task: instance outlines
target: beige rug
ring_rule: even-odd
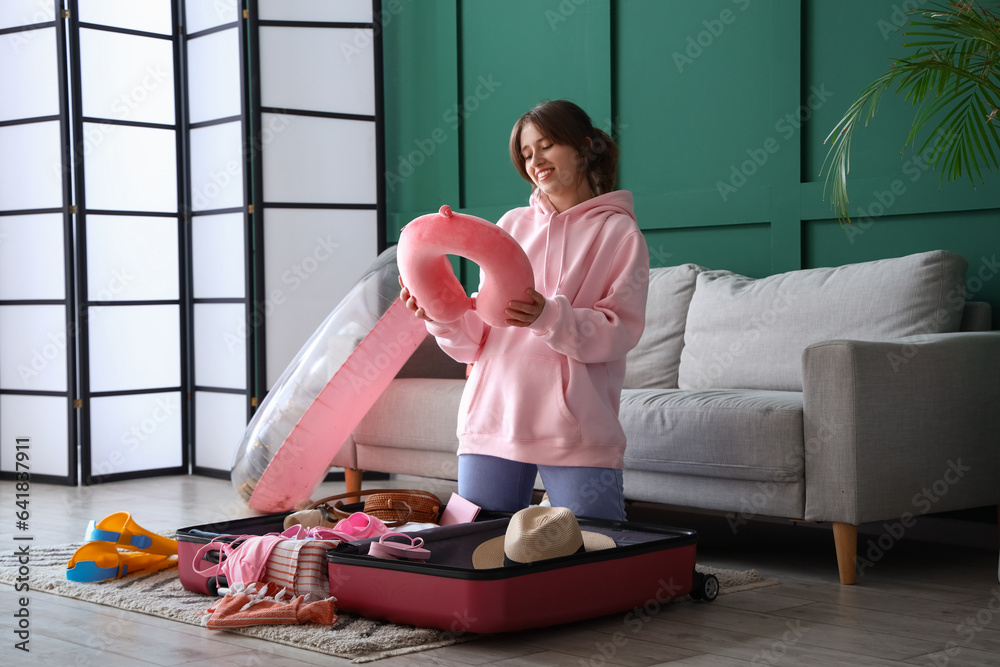
[[[125,610],[147,614],[194,625],[201,625],[200,613],[209,607],[214,599],[184,590],[179,579],[175,561],[159,569],[144,570],[117,580],[94,583],[78,583],[65,580],[65,567],[80,543],[47,547],[32,547],[31,552],[31,582],[32,590],[91,602]],[[258,626],[233,630],[240,634],[352,660],[358,663],[446,646],[475,639],[481,635],[453,633],[376,621],[342,612],[334,626],[308,625]],[[717,575],[720,583],[720,595],[777,584],[777,580],[763,578],[755,571],[720,570],[698,565],[697,570]],[[13,585],[17,572],[17,561],[13,552],[0,554],[0,583]]]

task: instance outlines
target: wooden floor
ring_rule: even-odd
[[[404,665],[684,665],[688,666],[773,665],[929,665],[954,667],[1000,665],[1000,586],[997,579],[996,529],[993,525],[936,519],[907,530],[905,536],[880,526],[863,526],[858,549],[870,561],[855,586],[839,586],[830,526],[754,521],[732,530],[725,517],[665,512],[650,507],[630,507],[630,519],[662,521],[699,530],[699,563],[718,567],[751,568],[780,580],[780,585],[721,597],[715,602],[668,605],[651,616],[618,614],[571,626],[515,633],[376,662],[381,667]],[[13,649],[17,597],[12,587],[0,585],[0,665],[62,665],[109,667],[121,665],[264,666],[349,664],[346,660],[36,592],[30,593],[31,654]],[[31,530],[35,546],[80,540],[87,522],[117,511],[130,510],[141,525],[155,531],[250,515],[235,499],[229,482],[195,477],[171,477],[75,488],[31,484]],[[0,481],[5,519],[0,520],[0,550],[13,549],[14,484]],[[429,489],[445,497],[454,489],[411,478],[376,484]],[[338,484],[327,484],[319,491],[325,495],[339,492]]]

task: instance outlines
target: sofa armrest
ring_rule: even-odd
[[[806,504],[805,519],[856,524],[951,510],[1000,504],[1000,356],[1000,331],[911,336],[888,342],[836,340],[814,344],[803,352],[803,372]]]
[[[357,446],[352,433],[347,439],[335,455],[330,465],[334,467],[342,467],[346,469],[352,469],[357,468]]]

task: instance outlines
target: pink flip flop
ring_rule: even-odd
[[[379,541],[370,543],[369,555],[380,558],[424,562],[430,555],[430,550],[421,547],[424,543],[423,539],[419,537],[414,538],[401,533],[389,533],[380,537]],[[396,541],[387,541],[391,537],[400,537],[409,541],[409,544]]]

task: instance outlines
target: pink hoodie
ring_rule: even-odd
[[[648,248],[635,220],[631,192],[617,191],[595,197],[558,214],[547,197],[535,190],[528,206],[510,211],[497,222],[521,244],[533,266],[537,290],[548,300],[539,318],[529,328],[490,328],[472,310],[454,324],[427,323],[443,350],[460,362],[476,362],[463,395],[458,424],[459,453],[485,454],[534,464],[615,468],[622,468],[625,438],[618,416],[626,353],[637,344],[644,326],[649,269]]]

